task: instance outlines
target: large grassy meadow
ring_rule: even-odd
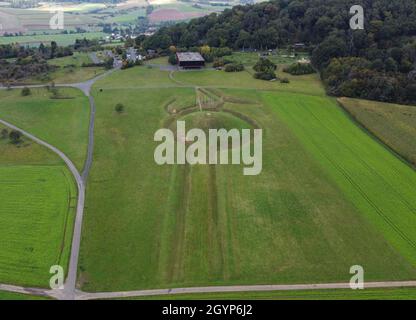
[[[393,150],[399,154],[413,165],[416,166],[416,108],[412,106],[399,105],[365,100],[345,98],[340,98],[339,101],[342,105],[359,123],[376,136]]]
[[[51,92],[44,88],[32,88],[30,96],[23,97],[18,89],[0,91],[0,118],[9,122],[35,135],[60,149],[72,160],[80,171],[83,167],[87,150],[88,136],[89,110],[88,98],[84,96],[82,92],[76,89],[68,88],[58,88],[59,95],[59,99],[54,98]]]
[[[329,179],[335,182],[345,196],[363,216],[381,232],[391,245],[416,266],[416,197],[414,192],[416,184],[416,172],[367,135],[351,121],[332,99],[288,94],[278,94],[267,93],[264,100],[269,104],[278,117],[288,125],[300,141],[305,149],[309,151],[324,170]]]
[[[206,87],[220,88],[232,88],[237,89],[241,88],[248,89],[265,91],[263,90],[290,92],[297,93],[303,93],[311,95],[325,95],[323,87],[317,74],[302,76],[293,76],[279,71],[277,75],[283,76],[289,79],[290,83],[284,84],[277,81],[263,81],[254,79],[249,68],[247,70],[242,72],[236,73],[213,70],[193,71],[182,71],[173,73],[173,78],[184,85],[194,85]]]
[[[60,264],[66,269],[68,263],[72,234],[73,221],[77,194],[72,176],[63,163],[58,157],[46,149],[24,138],[18,146],[12,144],[6,139],[0,139],[0,192],[1,196],[0,219],[0,283],[7,283],[33,286],[48,287],[50,275],[49,270],[52,265]]]
[[[13,292],[0,291],[0,300],[48,300],[48,298],[44,297],[28,295],[29,294],[11,293]]]
[[[95,77],[104,72],[106,70],[102,67],[83,67],[82,64],[85,63],[85,64],[92,63],[88,53],[75,52],[72,56],[70,56],[48,60],[48,64],[59,67],[55,71],[51,72],[48,76],[48,82],[52,81],[56,83],[75,83],[85,81]]]
[[[416,173],[353,124],[332,99],[326,97],[316,76],[293,77],[289,85],[255,80],[248,73],[230,74],[220,71],[174,72],[173,81],[168,72],[140,67],[114,73],[97,83],[93,92],[97,106],[94,160],[87,192],[85,221],[81,253],[79,283],[84,290],[124,290],[203,285],[271,283],[305,283],[349,281],[350,266],[358,264],[364,267],[366,280],[403,280],[416,279],[416,229],[414,185],[416,187]],[[256,122],[263,130],[263,172],[257,176],[243,176],[243,165],[187,165],[159,166],[154,163],[153,153],[157,143],[153,141],[154,132],[165,125],[172,102],[185,101],[177,110],[195,100],[195,86],[205,86],[211,94],[223,99],[222,110],[230,110]],[[113,108],[118,102],[126,106],[125,113],[117,114]]]

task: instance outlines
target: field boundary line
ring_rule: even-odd
[[[351,289],[349,283],[344,282],[338,283],[327,283],[305,284],[277,284],[249,285],[193,287],[174,288],[166,289],[153,289],[130,291],[102,292],[86,292],[75,290],[73,299],[79,300],[114,299],[121,298],[159,296],[158,295],[167,296],[185,294],[214,293],[247,292],[276,291],[289,291],[312,290]],[[29,288],[5,284],[0,284],[0,291],[4,291],[32,295],[49,297],[57,299],[65,298],[59,290],[50,290],[38,288]],[[364,289],[385,288],[416,288],[416,280],[409,280],[407,281],[386,281],[364,282]]]
[[[182,288],[162,289],[130,291],[108,292],[89,293],[83,292],[79,292],[76,298],[81,300],[102,299],[122,298],[146,296],[165,295],[191,294],[196,293],[212,293],[235,292],[276,291],[316,290],[323,289],[351,289],[349,283],[343,283],[329,283],[313,284],[271,285],[250,285],[228,286],[189,287]],[[390,282],[372,282],[364,283],[365,288],[381,288],[416,287],[416,281],[392,281]]]

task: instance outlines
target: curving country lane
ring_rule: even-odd
[[[72,161],[61,151],[57,148],[44,141],[24,130],[10,123],[0,119],[0,123],[10,128],[10,129],[19,131],[24,135],[35,142],[49,149],[60,157],[65,163],[68,168],[71,172],[76,182],[78,195],[77,202],[75,222],[72,241],[70,262],[67,279],[64,288],[64,298],[71,299],[75,288],[78,260],[82,225],[85,195],[85,186],[82,178]]]
[[[62,151],[28,132],[10,123],[0,119],[0,123],[14,130],[17,130],[32,140],[56,153],[65,163],[71,172],[76,182],[78,194],[76,215],[75,220],[72,241],[70,259],[67,277],[63,290],[49,290],[19,287],[7,285],[0,285],[0,289],[7,291],[13,291],[17,288],[21,291],[28,290],[34,294],[39,293],[49,295],[61,299],[74,299],[78,266],[83,216],[85,197],[85,187],[92,164],[93,157],[94,143],[95,104],[94,100],[90,93],[92,87],[95,82],[118,69],[118,68],[108,71],[92,79],[83,82],[67,84],[56,84],[57,87],[72,87],[80,90],[89,98],[90,112],[90,117],[88,135],[88,139],[87,154],[82,173],[80,174],[72,162]],[[25,87],[34,88],[46,87],[48,85],[29,85],[25,86],[12,86],[13,90]],[[0,89],[8,89],[1,86]]]

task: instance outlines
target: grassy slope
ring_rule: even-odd
[[[355,126],[337,106],[334,101],[326,98],[294,96],[290,94],[266,94],[265,99],[275,113],[289,125],[303,144],[321,165],[332,180],[336,182],[345,195],[364,216],[375,225],[403,256],[416,265],[416,218],[416,199],[414,191],[416,184],[416,173],[411,169]]]
[[[335,161],[355,166],[350,170],[362,169],[362,161],[346,142],[355,139],[354,148],[363,142],[366,161],[384,173],[387,183],[367,167],[356,174],[366,174],[364,183],[370,194],[389,208],[388,200],[395,204],[401,215],[393,219],[410,238],[416,235],[410,230],[415,221],[403,205],[403,198],[409,202],[415,201],[404,178],[414,174],[352,124],[331,100],[327,99],[314,77],[300,77],[291,84],[289,91],[310,92],[316,96],[299,96],[283,92],[283,85],[251,79],[214,71],[176,73],[174,77],[212,86],[240,86],[244,88],[277,89],[276,93],[262,93],[257,90],[225,90],[225,95],[234,96],[234,102],[245,98],[253,103],[227,103],[226,106],[256,119],[264,129],[263,173],[255,177],[242,176],[242,166],[193,166],[157,167],[153,160],[153,134],[164,123],[166,104],[176,95],[189,100],[194,93],[192,88],[168,88],[172,83],[165,72],[142,67],[115,73],[97,84],[94,94],[97,103],[96,152],[87,193],[87,210],[81,256],[81,280],[86,290],[121,290],[175,286],[242,283],[279,283],[349,281],[349,266],[356,264],[364,265],[367,280],[392,280],[416,278],[416,272],[409,261],[400,256],[399,251],[413,262],[414,250],[396,236],[362,199],[343,177],[325,163],[307,139],[327,140]],[[347,132],[336,145],[329,129],[320,123],[322,129],[316,128],[314,117],[298,109],[309,103],[326,118],[325,124],[332,127],[335,120]],[[301,113],[302,124],[307,126],[307,136],[289,116],[292,112]],[[391,185],[399,188],[404,194],[393,193],[384,199],[378,195]],[[114,104],[121,102],[127,106],[126,115],[114,115]],[[399,172],[386,170],[385,161]],[[370,157],[369,151],[376,152],[377,157]],[[119,82],[125,84],[125,90],[118,86]]]
[[[97,113],[95,133],[96,145],[93,165],[87,191],[86,212],[81,253],[80,270],[86,270],[81,276],[82,282],[92,282],[84,288],[96,288],[97,284],[109,288],[134,287],[139,283],[152,287],[155,282],[155,267],[159,235],[160,222],[166,211],[166,203],[160,200],[169,190],[169,168],[156,166],[153,157],[153,150],[156,145],[153,141],[153,134],[161,125],[165,111],[163,106],[171,100],[174,95],[193,95],[193,89],[168,89],[164,90],[154,89],[136,89],[116,90],[106,89],[102,92],[93,91],[97,106]],[[114,105],[120,101],[127,107],[124,115],[117,115],[114,110]],[[134,273],[130,272],[132,264],[135,264]],[[131,69],[137,72],[137,68]]]
[[[72,97],[69,99],[50,99],[51,94],[45,89],[31,89],[32,95],[27,97],[20,96],[20,90],[0,91],[0,118],[10,122],[15,125],[33,134],[57,147],[67,155],[72,160],[79,170],[83,168],[87,147],[88,122],[89,116],[89,106],[87,98],[79,90],[67,88],[60,88],[59,91],[62,96]]]
[[[14,293],[2,291],[0,291],[0,300],[47,300],[47,298],[43,297],[35,296],[24,294]]]
[[[238,63],[242,63],[246,66],[254,66],[259,59],[259,54],[256,52],[235,52],[230,56],[224,56],[225,59],[234,61]],[[290,57],[290,53],[281,50],[278,55],[271,55],[267,57],[271,61],[278,65],[283,64],[290,64],[295,62],[301,58],[306,56],[305,54],[301,54],[296,57]]]
[[[127,69],[122,72],[117,72],[113,73],[110,77],[106,77],[101,80],[96,84],[96,88],[109,89],[123,89],[146,88],[157,88],[170,87],[175,86],[175,83],[169,79],[167,71],[162,71],[157,68],[150,68],[146,66],[139,68],[133,68]]]
[[[321,84],[318,80],[318,75],[313,75],[299,76],[295,77],[288,74],[281,74],[292,81],[288,84],[282,84],[277,81],[273,82],[267,81],[254,80],[249,71],[238,72],[238,74],[221,71],[207,70],[197,72],[193,71],[183,72],[174,72],[174,78],[179,81],[188,84],[221,88],[242,88],[258,90],[274,90],[288,92],[300,92],[312,95],[325,95]]]
[[[407,106],[394,104],[382,103],[373,101],[345,98],[338,99],[347,111],[360,123],[387,145],[398,153],[415,166],[416,164],[416,108],[413,106]]]
[[[108,23],[117,23],[121,24],[126,23],[131,23],[135,22],[138,18],[139,17],[145,17],[146,15],[146,10],[142,8],[137,8],[132,10],[126,11],[127,12],[121,14],[117,14],[112,17],[110,16],[106,17],[105,22]]]
[[[0,240],[2,244],[0,248],[0,282],[33,286],[47,287],[49,282],[49,267],[55,264],[59,264],[66,268],[68,262],[70,245],[72,234],[73,217],[76,194],[75,186],[69,172],[59,158],[44,148],[25,139],[19,147],[12,145],[6,140],[0,140],[0,193],[2,197],[0,209]]]
[[[79,53],[77,52],[72,56],[65,57],[48,60],[48,64],[58,66],[60,68],[50,74],[50,78],[52,79],[47,82],[53,81],[56,83],[74,83],[83,81],[88,80],[104,72],[104,68],[100,67],[82,67],[82,63],[91,63],[92,61],[87,53]]]

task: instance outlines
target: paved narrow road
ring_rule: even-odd
[[[250,285],[228,286],[192,287],[183,288],[161,289],[111,292],[102,292],[92,293],[74,290],[72,295],[65,294],[60,290],[51,290],[35,288],[28,288],[10,285],[0,284],[0,290],[18,293],[49,297],[57,299],[87,300],[104,299],[112,299],[134,297],[159,296],[169,295],[188,294],[219,293],[242,292],[287,291],[310,290],[350,289],[349,283],[319,283],[317,284],[274,285]],[[416,287],[416,281],[390,281],[386,282],[368,282],[364,284],[365,289],[384,288],[397,288]]]

